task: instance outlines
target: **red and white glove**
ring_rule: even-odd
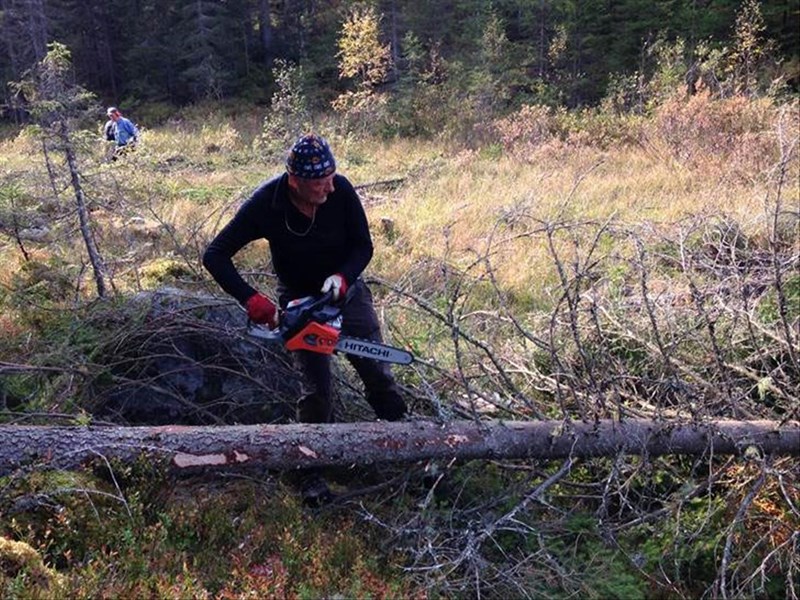
[[[261,324],[267,323],[273,330],[279,326],[276,306],[273,302],[260,293],[256,293],[249,298],[245,304],[248,316],[253,322]]]
[[[332,292],[333,301],[337,301],[345,295],[348,286],[344,277],[341,273],[337,273],[326,278],[321,289],[322,293]]]

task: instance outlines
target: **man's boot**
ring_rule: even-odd
[[[303,504],[308,507],[312,508],[316,508],[330,503],[335,497],[328,486],[325,480],[317,470],[313,470],[301,477],[301,495]]]

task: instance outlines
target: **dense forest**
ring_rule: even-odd
[[[750,32],[735,29],[741,3],[736,0],[593,0],[577,2],[570,0],[457,0],[435,1],[401,0],[366,1],[182,0],[3,0],[0,16],[0,79],[15,82],[45,54],[49,42],[59,41],[72,51],[76,79],[106,102],[131,107],[160,100],[177,106],[208,99],[244,98],[267,103],[275,89],[274,66],[279,59],[301,67],[315,105],[323,106],[347,89],[367,82],[378,90],[394,92],[397,100],[415,84],[433,82],[462,96],[491,91],[493,110],[510,110],[526,103],[574,106],[595,104],[608,93],[610,85],[625,86],[625,78],[650,76],[669,47],[691,65],[719,61],[714,54],[747,43],[747,35],[766,36],[770,43],[754,50],[748,61],[784,63],[783,80],[797,89],[800,48],[800,1],[772,0],[760,3],[761,22]],[[370,11],[379,22],[380,44],[369,59],[380,72],[358,70],[343,77],[338,64],[344,50],[338,44],[344,23],[357,11]],[[4,87],[5,103],[11,105],[10,90]]]
[[[0,265],[0,598],[41,598],[331,598],[677,600],[800,599],[800,0],[446,0],[336,0],[0,0]],[[222,291],[203,266],[203,252],[263,180],[285,170],[288,144],[310,128],[328,138],[340,173],[352,181],[368,219],[375,252],[362,276],[370,286],[386,343],[415,356],[393,370],[411,417],[392,424],[376,418],[357,374],[340,355],[332,359],[335,424],[297,422],[303,380],[286,348],[251,336],[243,306]],[[256,239],[233,257],[245,279],[270,298],[279,292],[266,241]],[[120,149],[102,133],[110,104],[139,126],[137,142]],[[303,502],[297,469],[321,468],[333,494],[322,507]]]

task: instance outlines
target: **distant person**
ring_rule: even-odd
[[[121,112],[115,107],[108,107],[107,112],[109,119],[104,128],[106,139],[115,141],[116,147],[111,160],[115,160],[125,151],[135,146],[138,139],[138,131],[135,125],[128,119],[122,116]]]

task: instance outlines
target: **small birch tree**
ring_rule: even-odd
[[[734,44],[730,56],[730,69],[735,93],[750,96],[755,95],[759,89],[759,78],[765,71],[764,67],[768,62],[773,49],[774,43],[765,36],[766,26],[761,9],[761,3],[756,0],[745,0],[737,16],[733,34]]]
[[[350,117],[360,117],[364,124],[374,123],[387,101],[386,95],[378,92],[379,87],[385,83],[392,66],[390,44],[381,45],[380,34],[380,17],[372,6],[355,8],[343,25],[341,34],[338,41],[339,77],[355,81],[356,89],[341,94],[333,103],[334,109]]]
[[[263,120],[261,133],[255,142],[254,146],[257,153],[266,159],[272,159],[283,155],[290,144],[311,127],[312,120],[302,83],[304,78],[302,67],[282,59],[277,59],[273,71],[273,75],[277,88],[272,97],[269,111]]]

